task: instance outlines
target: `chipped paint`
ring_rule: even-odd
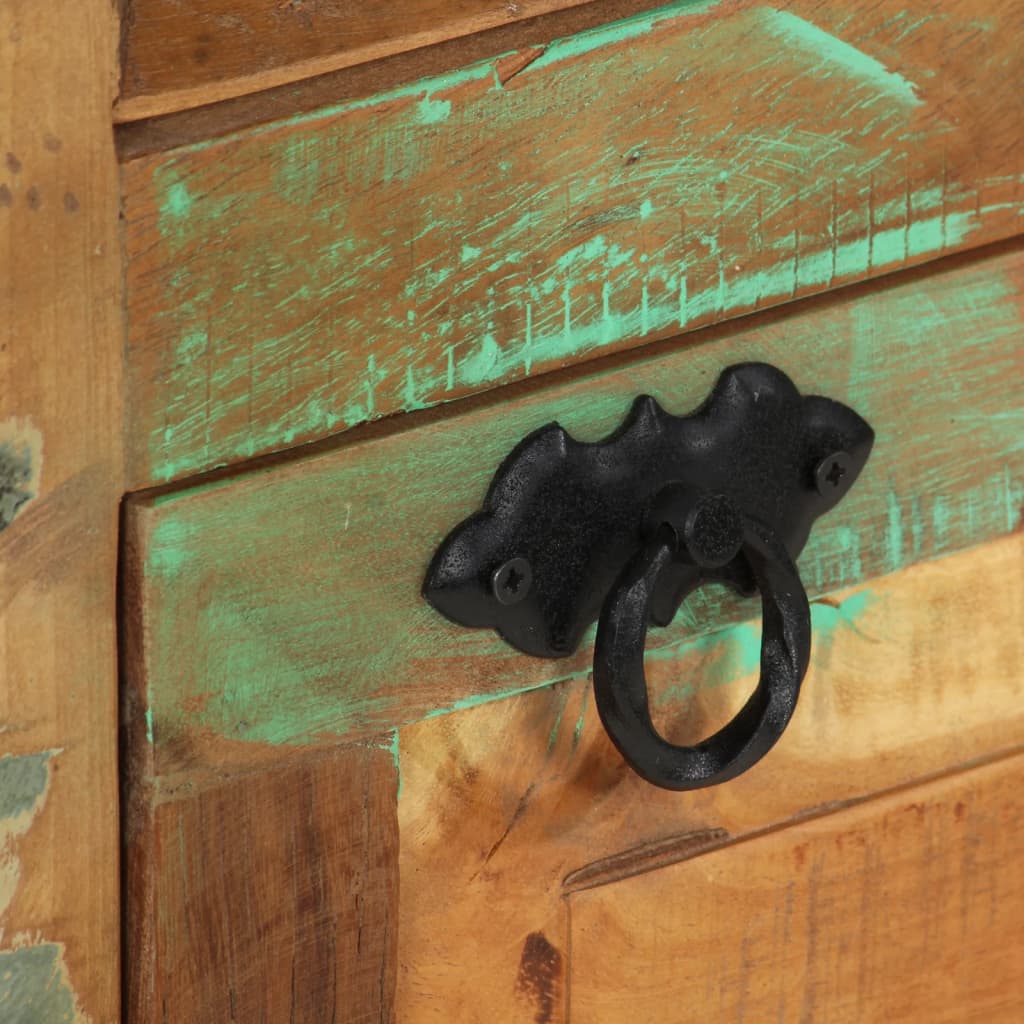
[[[0,950],[0,1016],[5,1024],[88,1024],[89,1019],[81,1010],[70,981],[65,960],[63,943],[41,943],[8,950]]]
[[[820,69],[828,71],[835,69],[847,75],[856,82],[866,84],[911,106],[919,106],[922,102],[913,83],[898,73],[890,70],[876,58],[789,11],[765,8],[762,13],[762,23],[788,46],[804,49],[821,57]]]
[[[42,436],[28,419],[13,417],[0,422],[0,531],[7,528],[27,503],[37,496],[39,491],[42,460]]]
[[[16,841],[27,832],[45,803],[50,777],[50,761],[57,751],[47,751],[36,754],[0,757],[0,915],[6,910],[15,895],[21,876],[21,863],[16,852]]]
[[[165,481],[355,426],[369,418],[425,407],[642,339],[656,338],[1012,233],[1015,217],[1024,217],[1019,172],[986,177],[993,163],[979,153],[970,173],[939,173],[939,153],[957,149],[941,116],[920,119],[916,86],[869,54],[784,10],[722,7],[713,18],[692,17],[710,5],[681,3],[552,44],[504,87],[494,79],[492,61],[294,119],[128,164],[129,239],[140,239],[139,265],[129,260],[129,290],[141,289],[154,316],[132,322],[133,362],[145,480]],[[743,127],[726,123],[711,88],[720,79],[749,98]],[[559,145],[537,148],[532,126],[558,118]],[[629,112],[649,94],[656,100],[643,137]],[[586,103],[589,77],[600,77],[607,103]],[[934,158],[911,182],[907,162],[921,152]],[[479,153],[502,153],[484,185]],[[860,40],[866,26],[848,18],[842,34]],[[809,78],[815,90],[787,88]],[[246,169],[225,178],[223,165]]]
[[[397,708],[414,718],[448,713],[588,674],[586,656],[566,666],[518,657],[488,631],[456,631],[419,600],[414,583],[438,538],[479,500],[495,467],[517,438],[556,418],[579,440],[598,440],[621,423],[632,395],[648,391],[678,413],[699,403],[722,366],[741,358],[778,358],[781,352],[802,386],[834,394],[864,413],[879,434],[868,472],[840,507],[817,524],[798,565],[809,594],[823,595],[861,584],[864,579],[1000,537],[1013,527],[1024,499],[1024,451],[1020,415],[1010,415],[1021,350],[1015,255],[1005,255],[850,297],[837,318],[820,309],[759,326],[756,332],[666,354],[501,405],[501,412],[478,411],[274,471],[274,487],[259,486],[260,475],[203,485],[161,496],[153,505],[144,576],[150,597],[162,610],[153,623],[149,659],[156,741],[196,728],[238,740],[290,744],[396,724]],[[709,589],[687,600],[671,629],[650,632],[651,660],[702,656],[722,679],[756,666],[757,629],[740,623],[756,608]],[[394,493],[403,493],[401,528],[374,539],[374,559],[366,558],[367,525]],[[419,707],[414,693],[430,689],[429,678],[476,680],[478,688],[455,693],[444,706]],[[950,382],[971,398],[951,422]],[[724,628],[725,638],[701,639],[709,628]],[[302,575],[272,568],[302,564]],[[416,679],[417,690],[403,691],[403,679]],[[190,658],[182,658],[183,637],[189,637]],[[198,693],[213,695],[198,705],[189,702]],[[919,373],[926,357],[932,372]]]

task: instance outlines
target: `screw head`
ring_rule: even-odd
[[[532,582],[532,569],[526,558],[516,557],[506,562],[493,572],[491,580],[491,585],[494,596],[502,605],[514,605],[523,600],[529,592]]]
[[[815,471],[815,484],[818,491],[822,496],[834,497],[844,492],[851,482],[853,472],[853,463],[851,457],[845,452],[840,451],[831,454],[821,461]]]

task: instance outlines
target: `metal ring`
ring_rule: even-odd
[[[723,783],[749,769],[774,746],[792,717],[810,657],[811,633],[809,604],[796,568],[787,551],[766,526],[744,518],[743,551],[761,593],[763,617],[760,679],[754,692],[734,719],[713,735],[692,746],[674,746],[658,734],[651,719],[644,663],[644,654],[651,600],[659,574],[677,553],[669,531],[661,531],[624,567],[604,605],[597,630],[594,666],[594,693],[599,715],[611,739],[629,765],[648,782],[670,790],[689,790]]]

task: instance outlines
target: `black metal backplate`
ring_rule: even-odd
[[[801,396],[786,374],[767,364],[749,363],[726,368],[704,405],[684,418],[668,414],[650,396],[637,397],[623,425],[603,442],[578,443],[555,423],[539,429],[516,446],[497,471],[480,511],[458,525],[435,553],[422,590],[427,600],[450,620],[466,626],[494,628],[506,641],[527,654],[561,658],[575,651],[587,627],[595,620],[616,577],[652,527],[651,511],[656,497],[672,484],[695,494],[725,494],[742,513],[771,527],[794,560],[804,546],[814,520],[834,506],[854,483],[869,455],[875,434],[864,420],[847,406],[820,396]],[[681,556],[661,577],[651,617],[654,624],[668,624],[685,596],[704,581],[722,582],[749,594],[754,583],[742,553],[719,569],[701,569]]]

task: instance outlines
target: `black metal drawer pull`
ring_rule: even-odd
[[[426,599],[449,619],[464,626],[494,628],[508,643],[528,654],[556,659],[574,653],[588,626],[598,619],[594,661],[594,693],[602,723],[627,762],[646,780],[668,789],[685,790],[721,783],[750,768],[773,747],[791,718],[810,656],[811,630],[807,598],[794,563],[816,518],[836,505],[860,474],[875,438],[868,424],[848,407],[827,398],[801,395],[786,375],[770,365],[750,363],[725,369],[705,404],[687,417],[670,416],[649,396],[637,398],[623,427],[601,443],[580,444],[555,423],[539,429],[516,446],[495,474],[481,510],[457,526],[435,553],[422,590]],[[724,583],[746,596],[761,592],[763,616],[760,681],[738,715],[716,734],[692,746],[671,745],[657,733],[650,718],[643,649],[649,624],[668,625],[685,597],[704,582]]]

